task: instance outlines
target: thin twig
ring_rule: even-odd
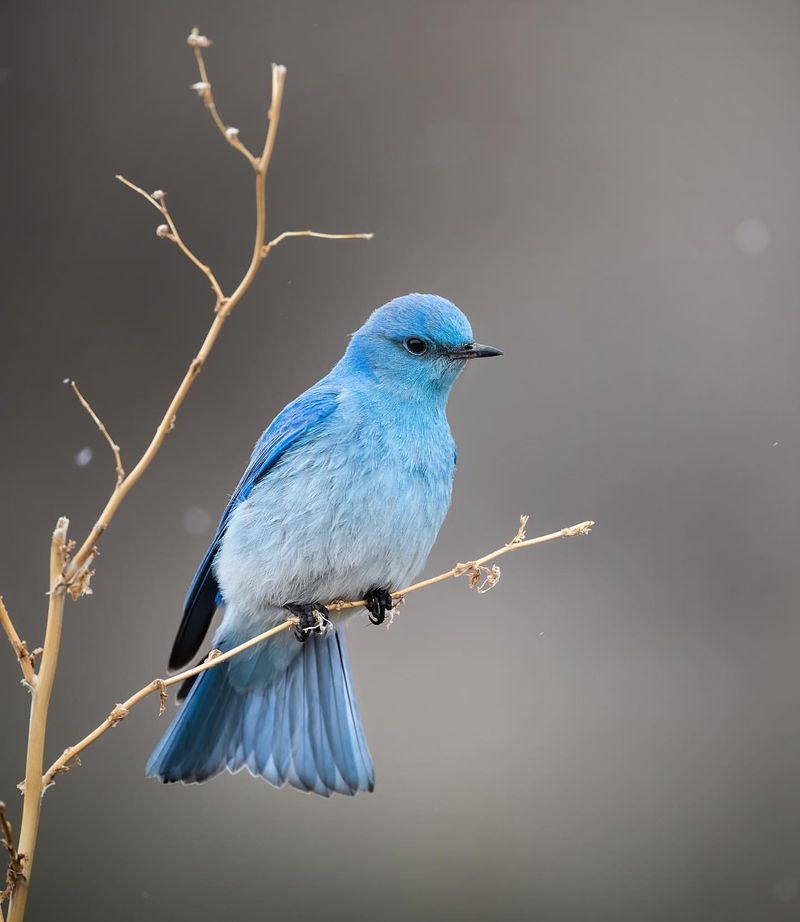
[[[266,257],[272,249],[285,239],[292,237],[312,237],[332,240],[357,239],[372,240],[374,235],[369,233],[334,234],[319,232],[308,230],[300,231],[285,231],[269,242],[262,249],[262,257]]]
[[[0,622],[13,649],[20,665],[24,680],[31,689],[36,683],[37,679],[34,667],[33,656],[26,644],[19,636],[12,622],[2,596],[0,596]]]
[[[5,880],[5,887],[0,893],[0,915],[2,912],[2,905],[13,893],[23,874],[22,857],[15,846],[12,827],[5,813],[5,804],[0,800],[0,837],[3,847],[8,855],[8,863]]]
[[[120,447],[116,444],[105,426],[81,392],[74,380],[70,380],[69,383],[74,393],[97,427],[106,440],[111,449],[114,456],[116,474],[117,476],[117,488],[121,484],[124,479],[125,475],[124,469],[122,464]]]
[[[73,746],[68,747],[43,775],[42,782],[45,787],[53,782],[57,774],[61,773],[70,761],[74,759],[106,732],[120,723],[138,703],[156,692],[160,693],[162,705],[167,687],[182,683],[187,679],[229,660],[245,651],[298,624],[298,618],[291,617],[278,625],[225,652],[212,651],[203,663],[164,679],[156,679],[116,706],[102,723]],[[547,542],[563,538],[587,535],[595,523],[590,520],[550,534],[527,540],[514,540],[483,557],[466,564],[459,563],[449,570],[430,579],[419,582],[392,594],[393,599],[400,600],[409,594],[434,584],[468,573],[505,554]],[[347,602],[333,601],[328,607],[331,612],[338,612],[366,605],[364,600]]]
[[[174,242],[187,257],[208,279],[216,297],[218,306],[225,301],[225,296],[215,275],[208,265],[200,260],[184,242],[170,213],[166,201],[166,193],[160,190],[150,193],[135,184],[122,175],[116,174],[116,179],[143,197],[160,212],[166,222],[166,226],[157,228],[157,235]]]
[[[192,88],[200,95],[215,124],[228,144],[243,155],[254,169],[258,169],[259,164],[258,160],[238,138],[238,129],[225,125],[218,112],[213,95],[210,81],[202,52],[202,47],[209,47],[211,42],[207,37],[199,34],[199,29],[195,26],[187,39],[187,43],[193,50],[201,79],[199,84],[195,84]]]

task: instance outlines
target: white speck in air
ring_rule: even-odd
[[[777,881],[772,888],[772,894],[775,900],[782,902],[787,902],[793,900],[797,895],[799,891],[797,880],[790,878],[785,878]]]
[[[196,506],[190,506],[185,510],[183,520],[184,528],[186,532],[192,535],[201,535],[205,534],[210,530],[212,522],[209,513],[203,508]]]
[[[86,467],[91,461],[93,457],[93,448],[86,446],[77,452],[74,457],[75,464],[80,467]]]
[[[767,250],[771,241],[770,229],[763,221],[755,219],[748,219],[741,222],[737,227],[735,233],[736,245],[741,251],[751,253],[761,253]]]

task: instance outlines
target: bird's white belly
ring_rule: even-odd
[[[264,614],[289,603],[361,598],[367,590],[377,587],[395,590],[407,584],[422,568],[448,508],[452,483],[452,454],[448,462],[446,454],[422,466],[396,462],[386,457],[367,463],[348,454],[346,469],[359,472],[349,476],[341,459],[333,453],[296,454],[291,465],[277,467],[233,513],[216,562],[216,570],[225,603],[252,622],[261,621]]]

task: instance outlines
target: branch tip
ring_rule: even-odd
[[[596,524],[594,521],[590,520],[565,529],[563,531],[562,537],[570,537],[585,536],[589,534]]]
[[[195,25],[192,29],[186,41],[189,46],[195,48],[209,48],[212,44],[212,40],[206,36],[199,33],[199,29]]]
[[[338,234],[312,231],[313,230],[302,230],[300,231],[285,231],[280,234],[262,247],[261,253],[262,259],[266,257],[270,251],[284,240],[289,238],[302,237],[311,237],[332,240],[342,240],[357,239],[370,240],[374,238],[374,233],[366,233],[362,232]]]
[[[125,472],[122,463],[120,447],[112,438],[106,427],[100,419],[87,400],[80,391],[75,381],[71,380],[69,383],[77,398],[105,439],[113,453],[117,480],[115,489],[119,488],[125,478]]]

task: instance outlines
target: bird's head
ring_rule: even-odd
[[[447,393],[469,359],[501,355],[501,350],[475,342],[470,324],[466,317],[454,304],[439,296],[427,294],[411,294],[398,298],[375,310],[363,326],[353,334],[346,358],[369,374],[405,391]]]

